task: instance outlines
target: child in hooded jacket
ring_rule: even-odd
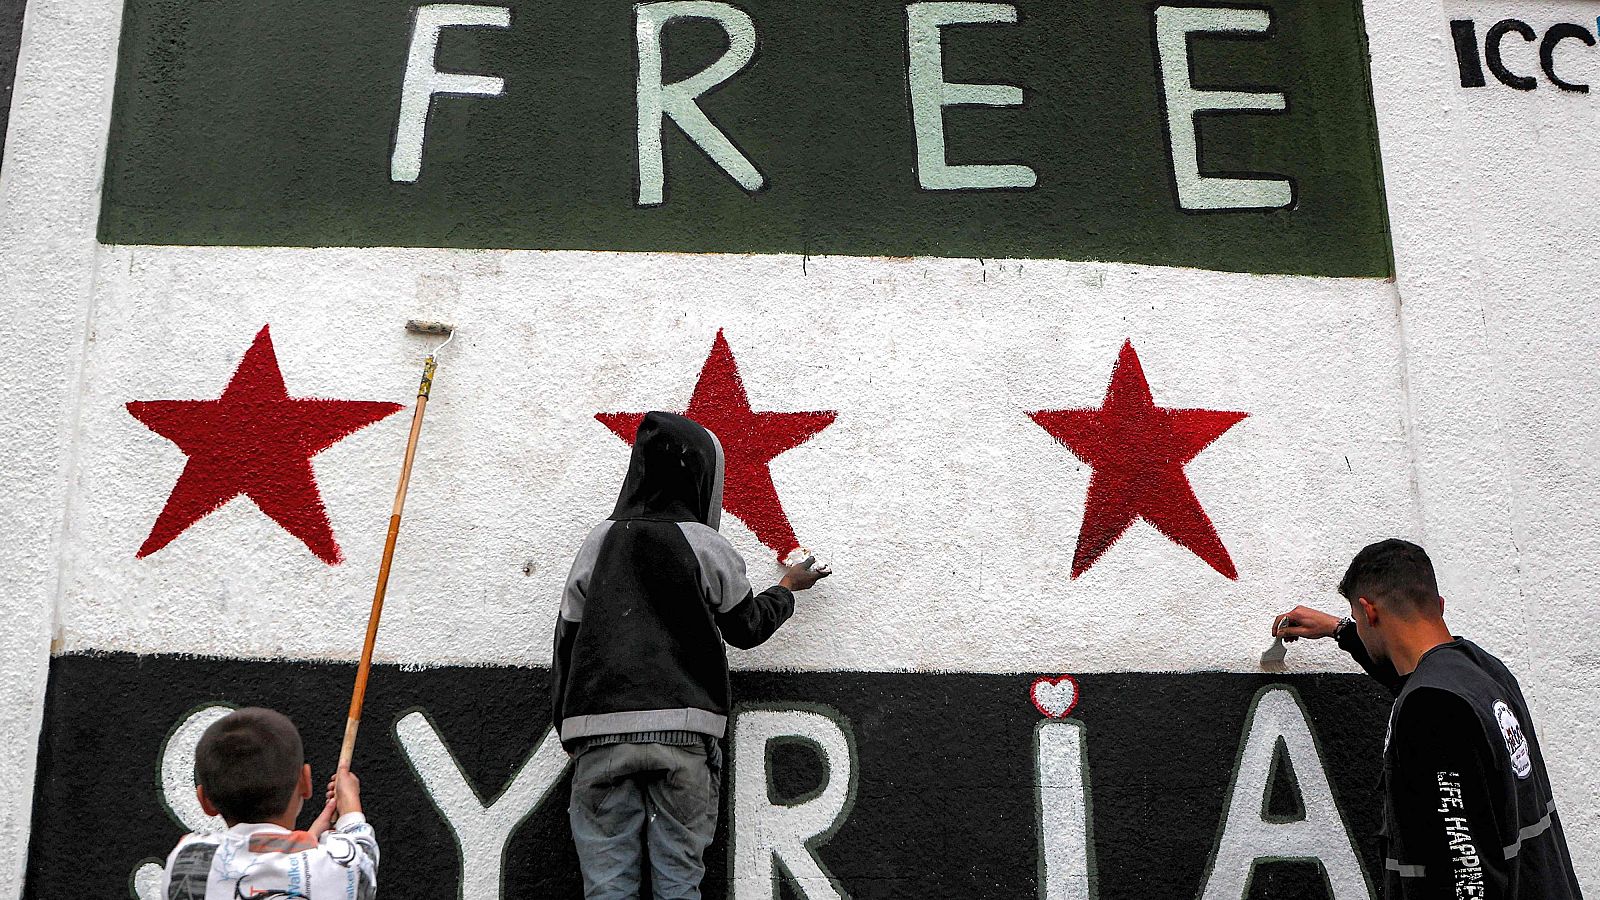
[[[753,593],[743,560],[719,531],[724,455],[713,433],[683,416],[651,411],[638,428],[628,472],[612,516],[591,531],[578,552],[566,584],[555,635],[553,686],[554,719],[563,745],[575,758],[569,816],[588,899],[638,898],[646,859],[655,898],[697,898],[720,808],[721,746],[732,701],[724,642],[744,650],[766,641],[794,612],[794,591],[807,589],[831,572],[808,561],[787,567],[780,583]]]

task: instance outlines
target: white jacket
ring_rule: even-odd
[[[323,833],[317,842],[305,831],[291,831],[272,824],[238,824],[221,833],[185,835],[169,856],[161,884],[161,900],[239,900],[243,898],[303,898],[307,900],[373,900],[376,894],[376,873],[379,851],[374,832],[361,813],[353,812],[340,817],[334,828]]]

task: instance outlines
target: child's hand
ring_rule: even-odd
[[[324,807],[321,812],[309,827],[308,832],[313,841],[319,840],[321,835],[332,827],[335,817],[335,803],[331,795],[326,801]]]
[[[816,559],[814,555],[807,555],[804,559],[792,564],[785,566],[785,573],[780,581],[781,586],[792,591],[802,591],[810,588],[818,581],[832,574],[830,569],[825,566],[815,566]]]
[[[329,802],[336,806],[338,815],[342,816],[354,812],[358,813],[362,811],[360,797],[360,781],[351,771],[340,769],[330,780],[328,788]]]

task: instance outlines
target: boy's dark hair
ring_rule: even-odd
[[[1364,547],[1354,558],[1338,586],[1338,592],[1348,600],[1364,597],[1416,611],[1427,612],[1436,611],[1439,594],[1435,573],[1431,561],[1422,547],[1404,540],[1391,538]]]
[[[249,707],[234,711],[212,725],[204,733],[196,749],[195,780],[205,791],[206,797],[229,823],[260,823],[276,818],[286,810],[298,785],[304,762],[302,740],[294,724],[282,714],[266,708]]]

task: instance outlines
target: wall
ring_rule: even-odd
[[[1574,166],[1594,153],[1592,93],[1562,90],[1542,72],[1537,47],[1511,32],[1502,57],[1511,76],[1538,75],[1533,89],[1511,88],[1486,70],[1483,87],[1465,87],[1449,33],[1433,27],[1432,13],[1412,10],[1411,34],[1430,34],[1430,92],[1383,92],[1385,55],[1399,70],[1398,48],[1417,45],[1404,28],[1393,29],[1390,53],[1374,30],[1374,70],[1392,215],[1418,464],[1418,493],[1430,546],[1450,546],[1457,557],[1477,562],[1471,571],[1448,572],[1445,594],[1522,634],[1512,645],[1544,733],[1553,776],[1565,784],[1564,816],[1574,834],[1593,831],[1596,787],[1585,747],[1593,740],[1600,666],[1568,624],[1583,602],[1577,586],[1594,578],[1594,403],[1584,401],[1588,374],[1572,361],[1592,355],[1596,307],[1581,288],[1595,276],[1594,260],[1566,248],[1581,245],[1597,190]],[[1589,26],[1593,11],[1581,4],[1447,5],[1440,18],[1474,21],[1478,40],[1505,19],[1526,23],[1540,42],[1559,23]],[[1584,46],[1567,41],[1552,51],[1552,62],[1563,81],[1595,82],[1598,62]],[[1573,847],[1588,885],[1600,852]]]
[[[105,115],[106,61],[113,58],[117,10],[78,5],[28,4],[0,177],[0,274],[8,327],[0,330],[0,350],[8,360],[25,361],[13,371],[29,388],[15,391],[2,417],[10,446],[5,467],[9,481],[0,544],[7,576],[7,614],[0,622],[0,651],[6,662],[0,685],[0,731],[9,743],[0,761],[0,861],[0,882],[15,890],[26,862],[34,768],[64,548],[60,540],[69,493],[68,475],[79,376],[95,263],[95,173],[102,165],[104,142],[87,124]],[[36,43],[26,35],[57,29],[57,41]],[[12,18],[22,11],[21,4],[4,4],[0,11]]]
[[[4,293],[36,386],[17,397],[17,513],[4,548],[16,604],[3,632],[14,761],[1,836],[30,897],[105,890],[151,896],[149,865],[185,830],[206,825],[182,796],[185,752],[209,708],[267,702],[293,714],[324,769],[335,751],[420,359],[432,343],[398,327],[409,317],[447,319],[462,327],[442,356],[379,647],[361,756],[393,883],[436,892],[572,895],[576,887],[543,697],[550,633],[565,567],[587,527],[609,510],[627,446],[608,427],[651,407],[686,410],[716,422],[734,461],[724,528],[761,581],[794,542],[818,549],[838,569],[771,643],[737,657],[730,785],[710,893],[735,896],[1369,896],[1377,879],[1369,800],[1383,699],[1333,647],[1297,646],[1285,672],[1262,673],[1258,660],[1272,614],[1307,599],[1335,609],[1331,589],[1350,551],[1389,533],[1422,539],[1441,563],[1454,626],[1505,657],[1525,679],[1586,886],[1595,890],[1599,773],[1581,754],[1600,711],[1600,663],[1569,625],[1598,564],[1594,544],[1592,96],[1540,84],[1463,86],[1449,20],[1585,23],[1582,5],[1267,3],[1273,29],[1164,45],[1193,53],[1193,85],[1248,89],[1260,110],[1199,116],[1199,172],[1183,150],[1187,58],[1162,61],[1160,23],[1148,9],[1083,14],[1021,3],[1018,24],[951,25],[943,33],[945,79],[995,88],[930,120],[905,67],[927,74],[931,42],[896,4],[825,16],[825,6],[746,5],[758,32],[751,63],[702,102],[734,141],[702,151],[673,126],[659,152],[637,142],[634,10],[598,3],[534,30],[534,11],[514,5],[509,26],[445,27],[440,69],[504,78],[434,101],[417,166],[407,147],[407,52],[416,22],[407,3],[360,19],[340,5],[283,2],[247,23],[223,6],[32,0],[1,184]],[[742,48],[701,21],[666,30],[665,82]],[[115,795],[89,864],[60,850],[81,809]],[[1570,82],[1597,71],[1594,52],[1574,40],[1552,58]],[[1536,45],[1506,44],[1508,67],[1538,72]]]

